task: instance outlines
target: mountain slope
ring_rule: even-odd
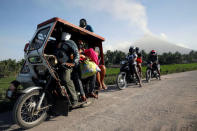
[[[132,45],[139,47],[141,51],[142,50],[146,50],[144,51],[147,52],[147,53],[154,49],[155,50],[160,54],[165,53],[163,52],[169,53],[167,52],[175,53],[177,51],[181,53],[182,54],[188,54],[191,50],[192,49],[182,47],[175,44],[171,43],[167,41],[153,36],[147,35],[140,39],[133,43],[135,44]]]

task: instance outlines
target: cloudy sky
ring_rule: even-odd
[[[110,50],[119,49],[126,44],[132,43],[146,35],[152,35],[166,40],[173,43],[196,50],[197,50],[197,37],[195,36],[197,33],[197,7],[196,9],[197,1],[195,0],[0,0],[0,52],[0,60],[11,58],[19,60],[19,59],[23,58],[23,50],[24,46],[32,37],[36,29],[37,24],[53,17],[59,17],[77,25],[79,24],[79,19],[86,18],[88,22],[93,28],[95,33],[103,36],[106,40],[104,43],[104,50],[112,49]]]

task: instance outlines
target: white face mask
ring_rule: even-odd
[[[61,39],[64,40],[69,40],[71,38],[71,34],[67,33],[68,32],[63,32],[62,35]]]

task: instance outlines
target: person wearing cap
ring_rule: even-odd
[[[62,67],[60,72],[60,78],[64,86],[65,85],[67,87],[68,91],[71,95],[72,99],[72,103],[74,107],[78,102],[78,98],[76,92],[75,87],[72,80],[71,79],[71,74],[74,66],[75,66],[79,64],[79,55],[77,46],[74,41],[70,40],[71,36],[69,33],[65,32],[63,32],[61,37],[61,41],[58,45],[58,52],[57,57],[58,55],[58,61],[61,63]],[[71,59],[70,55],[73,55],[73,59]]]
[[[94,62],[97,63],[98,59],[98,55],[97,57],[95,50],[94,52],[93,48],[88,49],[84,49],[84,42],[81,40],[78,41],[78,45],[80,56],[80,60],[83,64],[83,60],[84,61],[87,59],[89,59]],[[96,75],[93,75],[87,78],[82,80],[83,83],[85,88],[85,92],[86,92],[88,97],[91,97],[98,98],[98,95],[94,93],[95,89]]]
[[[76,90],[78,90],[80,93],[81,100],[85,102],[86,100],[87,102],[87,98],[85,93],[86,93],[84,89],[81,77],[81,73],[80,64],[84,59],[85,61],[85,56],[82,54],[80,53],[84,52],[80,49],[82,49],[82,43],[81,45],[82,41],[80,40],[79,40],[75,43],[77,43],[78,51],[80,59],[79,60],[79,64],[74,67],[73,70],[72,75],[72,79],[74,83]]]
[[[94,32],[92,27],[89,25],[87,23],[86,19],[82,18],[81,20],[80,18],[79,26],[91,32]]]

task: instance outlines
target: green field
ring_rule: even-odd
[[[197,70],[197,63],[192,63],[190,64],[177,64],[165,65],[161,65],[161,73],[162,75],[174,73],[189,71],[193,70]],[[107,77],[105,79],[105,83],[108,84],[114,84],[116,81],[116,77],[120,70],[119,68],[107,68]],[[143,76],[145,76],[146,68],[147,67],[142,67]]]
[[[189,71],[193,70],[197,70],[197,63],[193,63],[189,64],[179,64],[165,65],[161,65],[161,73],[162,75],[167,74],[179,72]],[[116,75],[119,73],[120,69],[118,68],[107,68],[107,71],[105,79],[106,84],[113,84],[115,83]],[[11,77],[4,78],[0,78],[0,98],[1,100],[2,96],[9,85],[10,82],[16,78],[15,76],[9,76]],[[145,75],[145,73],[146,67],[144,67],[142,68],[143,74],[144,77]]]
[[[14,76],[9,76],[11,77],[4,78],[0,78],[0,100],[5,97],[5,93],[7,88],[8,88],[10,82],[16,79],[16,77]]]
[[[14,76],[9,76],[11,77],[4,78],[0,78],[0,107],[4,107],[2,108],[0,108],[0,112],[5,112],[3,111],[11,110],[13,105],[14,104],[7,99],[5,99],[5,97],[6,91],[9,86],[9,83],[17,78]]]

